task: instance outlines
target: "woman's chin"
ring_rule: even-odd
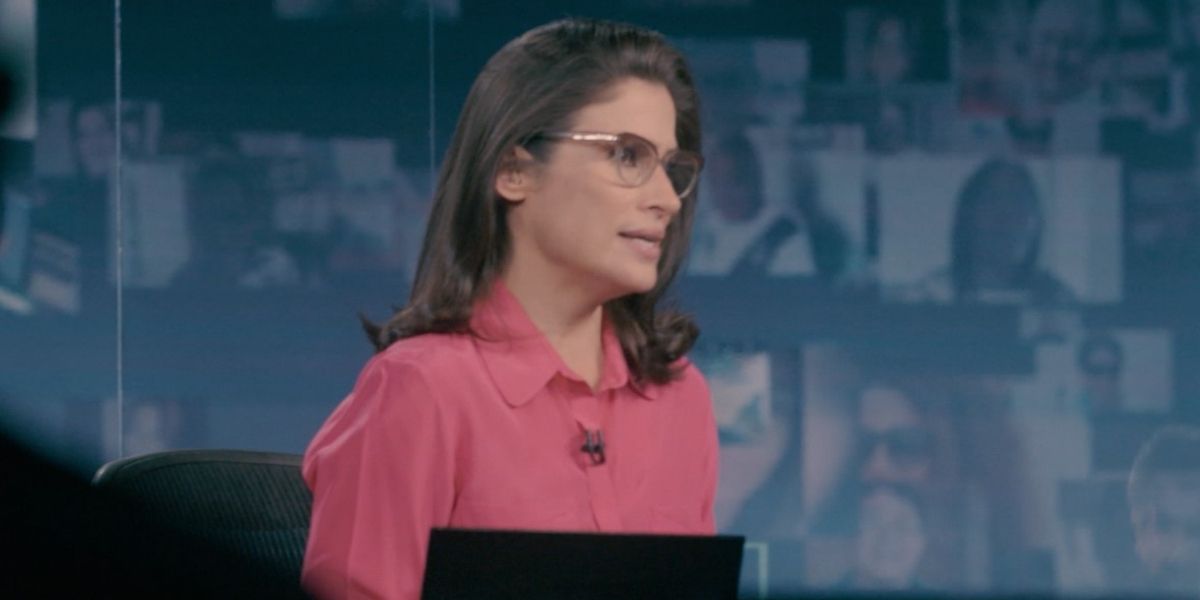
[[[598,273],[594,276],[596,281],[603,281],[604,295],[606,299],[613,299],[635,294],[641,294],[653,290],[658,280],[657,271],[628,269],[617,272],[610,271],[602,274]]]
[[[657,283],[657,273],[652,275],[632,278],[627,282],[627,290],[626,294],[639,294],[651,291]]]

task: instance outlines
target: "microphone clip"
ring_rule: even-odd
[[[599,466],[606,462],[604,437],[602,430],[585,430],[585,441],[580,451],[587,453],[593,466]]]

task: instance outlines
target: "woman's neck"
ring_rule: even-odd
[[[537,328],[546,338],[568,367],[581,377],[594,390],[598,384],[603,367],[602,329],[603,321],[603,306],[578,286],[558,283],[519,269],[508,269],[502,276],[503,281]]]

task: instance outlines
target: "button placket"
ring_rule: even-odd
[[[586,476],[590,501],[594,519],[598,529],[602,531],[620,531],[622,526],[611,469],[612,460],[606,460],[597,464],[584,455],[581,464]],[[576,397],[570,404],[572,415],[579,429],[580,446],[586,432],[603,432],[605,444],[611,443],[611,436],[605,433],[599,397],[594,392]],[[612,449],[609,445],[604,452],[611,457]]]

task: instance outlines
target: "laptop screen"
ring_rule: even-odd
[[[537,532],[482,530],[435,529],[431,533],[422,597],[427,600],[481,598],[562,599],[659,598],[736,599],[744,538],[737,536],[704,536]]]

